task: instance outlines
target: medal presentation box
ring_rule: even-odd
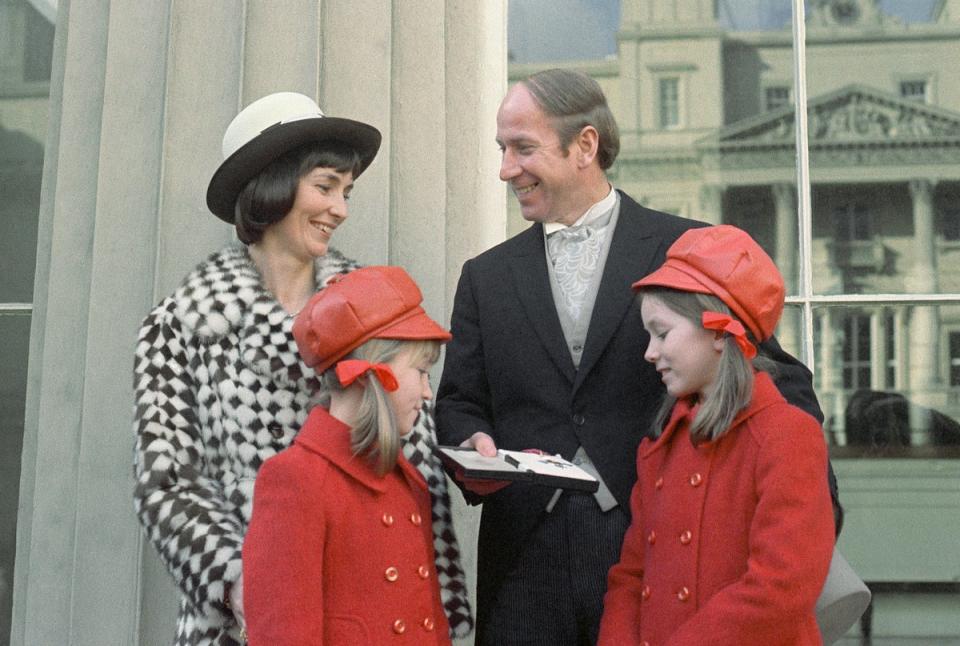
[[[591,493],[598,489],[599,483],[594,477],[573,463],[559,456],[520,451],[498,450],[497,455],[493,457],[483,456],[471,448],[448,446],[437,446],[435,450],[445,469],[453,478],[510,481],[521,481],[556,488],[576,490]]]

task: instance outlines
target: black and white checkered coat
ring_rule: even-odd
[[[135,354],[135,508],[141,523],[182,592],[175,645],[241,644],[237,625],[226,603],[229,586],[240,576],[242,540],[250,518],[254,479],[262,462],[289,445],[315,402],[312,398],[319,384],[315,372],[300,360],[291,331],[293,320],[265,287],[244,245],[231,245],[215,254],[189,274],[180,287],[149,314],[141,328]],[[433,524],[442,597],[454,635],[469,634],[472,624],[444,478],[430,451],[433,440],[432,415],[423,415],[403,451],[427,479],[433,498]],[[317,289],[322,289],[331,276],[355,269],[358,265],[332,250],[317,261]]]

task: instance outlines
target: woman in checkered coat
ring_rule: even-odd
[[[323,116],[313,99],[289,92],[268,95],[246,107],[228,126],[223,142],[224,161],[211,178],[206,201],[212,213],[235,226],[240,241],[212,255],[187,276],[179,288],[148,315],[140,331],[134,363],[135,411],[134,499],[137,515],[182,593],[174,645],[244,643],[241,548],[250,517],[254,479],[263,461],[289,446],[314,403],[310,395],[318,390],[317,374],[300,359],[292,333],[293,317],[332,276],[350,271],[358,266],[327,246],[334,231],[347,217],[347,201],[354,181],[374,159],[382,137],[374,127],[356,121]],[[453,636],[469,634],[472,624],[443,474],[429,452],[433,442],[432,414],[422,414],[402,451],[425,478],[431,493],[435,553],[442,600]]]

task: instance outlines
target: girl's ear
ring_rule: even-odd
[[[721,354],[727,342],[727,334],[722,331],[716,331],[714,340],[713,341],[713,346],[716,352]]]

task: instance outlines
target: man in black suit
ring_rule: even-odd
[[[503,153],[500,178],[509,184],[531,228],[465,263],[457,290],[436,415],[440,443],[470,446],[487,455],[500,448],[519,450],[534,448],[572,460],[598,476],[602,484],[596,495],[580,494],[515,483],[491,493],[466,484],[467,501],[484,503],[479,537],[477,645],[541,644],[563,646],[595,643],[608,570],[616,561],[628,522],[629,494],[636,479],[635,452],[662,400],[663,386],[653,367],[642,359],[648,341],[629,285],[661,265],[667,249],[684,230],[704,224],[647,209],[610,185],[605,174],[620,150],[617,127],[599,85],[586,75],[567,70],[549,70],[534,75],[509,89],[497,115],[497,139]],[[778,384],[787,399],[822,419],[807,370],[774,342],[764,345],[765,354],[779,363]]]

